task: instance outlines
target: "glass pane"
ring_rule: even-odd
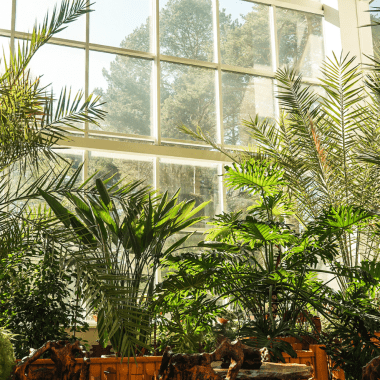
[[[219,13],[221,42],[220,40],[222,63],[250,68],[263,69],[272,69],[272,55],[270,29],[269,6],[238,0],[219,0],[220,8]]]
[[[371,27],[372,29],[372,34],[373,44],[374,54],[377,59],[379,59],[380,57],[380,0],[374,0],[370,5],[370,10],[374,10],[370,15],[371,20],[371,24],[376,24]]]
[[[0,36],[0,74],[1,74],[5,72],[4,59],[4,54],[8,64],[9,64],[10,50],[10,38],[6,37]]]
[[[200,248],[197,246],[199,242],[204,240],[205,236],[201,233],[195,233],[189,237],[180,247],[180,248],[173,252],[173,255],[189,252],[196,253],[200,253]],[[164,249],[168,249],[170,247],[175,243],[186,235],[186,233],[178,233],[171,236],[166,240],[165,244]],[[165,279],[168,274],[173,272],[173,269],[168,267],[169,268],[161,268],[158,272],[158,281],[160,282]]]
[[[141,59],[98,52],[90,51],[90,83],[89,90],[97,95],[101,95],[102,99],[105,103],[104,108],[108,113],[105,120],[101,125],[102,130],[122,133],[144,135],[149,136],[151,133],[150,121],[151,117],[151,92],[150,94],[151,85],[152,61]]]
[[[69,149],[58,149],[54,150],[64,159],[58,161],[60,162],[55,166],[57,170],[61,170],[65,168],[70,164],[72,165],[70,170],[68,173],[67,181],[71,178],[73,173],[75,172],[83,162],[83,151],[79,150]],[[81,171],[81,175],[79,175],[75,184],[79,185],[83,182],[84,178],[83,177],[83,168]]]
[[[90,42],[93,43],[130,49],[144,51],[150,51],[150,32],[151,0],[113,0],[111,6],[109,0],[98,0],[90,7],[95,10],[90,15]]]
[[[161,67],[161,124],[162,136],[165,137],[187,140],[192,139],[180,131],[177,126],[183,125],[195,129],[198,125],[211,136],[215,137],[216,129],[215,94],[215,71],[211,69],[207,69],[196,67],[162,62]]]
[[[47,12],[51,15],[55,5],[57,4],[57,12],[59,11],[62,0],[54,0],[56,1],[48,0],[17,0],[16,15],[16,31],[25,32],[31,32],[36,22],[41,25]],[[80,41],[85,41],[86,19],[86,15],[81,15],[76,21],[69,24],[67,24],[67,28],[55,35],[55,37]]]
[[[100,152],[93,151],[89,153],[89,176],[99,171],[95,178],[108,178],[113,176],[113,179],[108,183],[112,185],[123,179],[126,181],[139,180],[145,180],[144,185],[148,186],[153,184],[153,163],[152,159],[143,160],[129,157],[131,156],[121,154]]]
[[[12,0],[0,0],[0,10],[1,8],[0,17],[0,29],[11,29],[11,18],[12,4]]]
[[[167,190],[171,196],[180,188],[181,189],[179,197],[180,202],[183,200],[196,199],[196,206],[205,201],[211,201],[206,207],[199,212],[197,216],[206,216],[211,218],[220,212],[219,198],[218,193],[218,180],[217,167],[207,163],[205,166],[196,166],[186,162],[180,163],[176,160],[160,160],[159,167],[159,189],[163,192]],[[196,227],[206,227],[206,220],[196,224]]]
[[[85,53],[83,49],[72,48],[49,44],[47,44],[40,48],[40,49],[31,60],[29,66],[30,72],[32,77],[36,77],[41,76],[40,81],[40,86],[49,86],[47,90],[48,91],[53,88],[55,97],[58,98],[62,89],[66,86],[68,91],[71,87],[72,97],[80,90],[84,91],[85,71]],[[18,42],[23,43],[22,39],[21,41],[16,41],[16,47]]]
[[[246,145],[253,142],[248,133],[248,129],[242,126],[242,120],[254,119],[258,114],[260,118],[275,118],[275,111],[273,87],[273,80],[268,78],[226,72],[222,72],[222,79],[223,109],[223,120],[225,144],[232,145]]]
[[[314,78],[319,76],[319,71],[320,65],[324,57],[323,35],[322,24],[322,16],[285,9],[277,8],[277,31],[279,51],[279,59],[280,67],[288,66],[293,67],[300,71],[304,76]]]
[[[213,61],[213,32],[212,9],[212,0],[160,0],[160,50],[161,54],[169,55],[178,57],[208,61]]]
[[[237,212],[241,210],[243,211],[242,218],[247,214],[247,208],[255,204],[256,199],[250,194],[246,192],[241,189],[234,190],[229,188],[226,192],[226,198],[227,212]]]

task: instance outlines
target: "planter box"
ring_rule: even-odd
[[[297,358],[293,358],[289,355],[283,352],[283,357],[287,363],[294,363],[305,364],[313,367],[313,378],[316,380],[328,380],[328,371],[327,356],[325,350],[321,349],[322,345],[310,345],[310,350],[300,350],[299,347],[303,345],[299,343],[291,343],[293,348],[297,354]]]
[[[120,358],[91,358],[90,371],[90,380],[154,380],[158,373],[162,358],[161,356],[152,356],[150,357],[140,357],[136,358],[136,362],[131,357],[128,364],[128,358],[124,358],[122,364]],[[291,358],[288,354],[283,354],[286,362],[291,363],[297,363],[311,365],[314,371],[313,375],[315,380],[328,380],[328,374],[327,359],[325,351],[320,348],[320,345],[310,345],[310,350],[297,350],[297,343],[293,343],[293,348],[296,349],[297,358]],[[41,367],[52,368],[54,363],[49,359],[40,359],[30,365],[33,370]],[[83,359],[76,359],[78,368],[82,365]]]
[[[162,358],[161,356],[153,356],[149,357],[140,357],[136,358],[137,366],[133,358],[130,359],[128,364],[128,358],[124,358],[122,364],[120,358],[91,358],[90,371],[90,375],[89,380],[153,380],[158,374]],[[54,368],[54,363],[49,359],[40,359],[31,364],[31,368],[34,369],[45,367],[46,368]],[[83,362],[83,359],[76,359],[77,365],[75,369],[79,369]],[[106,375],[105,371],[110,373]]]

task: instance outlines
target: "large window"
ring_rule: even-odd
[[[378,59],[380,56],[380,0],[373,0],[370,5],[371,13],[371,23],[373,24],[372,29],[373,48],[374,52],[374,56]]]
[[[71,87],[72,91],[83,90],[87,96],[91,92],[102,96],[108,116],[99,129],[87,124],[78,126],[82,130],[73,134],[72,142],[66,144],[77,150],[70,155],[76,159],[84,157],[84,178],[99,170],[98,175],[114,174],[115,181],[124,177],[145,179],[147,184],[173,194],[181,186],[181,198],[195,198],[197,202],[211,201],[204,211],[205,215],[212,216],[247,204],[246,195],[223,190],[221,175],[226,158],[181,132],[178,128],[182,124],[194,129],[199,126],[214,140],[233,149],[239,149],[255,143],[242,126],[241,120],[257,117],[275,119],[279,112],[274,94],[276,90],[275,72],[278,68],[293,67],[302,72],[306,84],[318,85],[318,67],[324,58],[323,17],[322,5],[310,0],[299,1],[261,0],[257,2],[242,0],[95,0],[93,11],[61,32],[39,51],[30,64],[31,75],[43,75],[42,82],[45,86],[53,82],[56,97],[63,85]],[[47,10],[52,10],[55,0],[0,0],[0,44],[7,52],[10,43],[16,45],[26,39],[36,19],[41,22]],[[206,227],[204,222],[196,227],[201,233]]]

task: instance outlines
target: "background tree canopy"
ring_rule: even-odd
[[[193,127],[199,126],[212,137],[216,137],[216,119],[215,70],[166,62],[161,58],[161,129],[162,137],[186,140],[191,139],[177,129],[178,124]],[[151,135],[151,82],[152,61],[126,56],[116,56],[110,65],[109,69],[103,68],[103,75],[107,82],[108,88],[97,88],[95,92],[107,103],[107,124],[103,124],[102,128],[116,132],[141,135]],[[211,0],[168,0],[160,12],[160,54],[210,62],[214,61],[214,38]],[[221,59],[223,64],[258,69],[273,70],[269,12],[269,7],[265,5],[239,2],[246,6],[245,13],[235,19],[224,7],[232,4],[222,0],[219,10]],[[254,118],[258,111],[262,117],[274,117],[273,81],[269,78],[223,72],[223,121],[225,133],[225,143],[231,145],[246,145],[250,140],[240,127],[241,120],[250,116]],[[315,77],[318,73],[319,63],[323,58],[322,24],[320,16],[278,8],[277,13],[277,30],[279,46],[279,61],[281,66],[290,65],[302,70],[306,77]],[[149,51],[149,34],[151,21],[149,17],[144,24],[137,28],[121,42],[120,47],[141,51]]]

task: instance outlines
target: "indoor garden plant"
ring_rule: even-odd
[[[379,318],[374,295],[378,290],[377,283],[370,285],[374,278],[365,264],[374,265],[378,258],[378,225],[371,216],[376,217],[379,206],[378,190],[379,182],[379,131],[378,126],[379,92],[379,62],[375,61],[372,69],[365,72],[353,59],[343,55],[323,64],[321,81],[325,96],[317,96],[311,86],[302,85],[302,77],[293,70],[285,69],[278,70],[276,77],[279,89],[278,93],[282,114],[277,122],[257,118],[243,122],[248,128],[256,142],[258,150],[234,153],[220,147],[199,128],[195,132],[188,128],[180,127],[183,131],[225,153],[235,162],[240,164],[250,158],[260,163],[264,158],[283,171],[287,186],[286,190],[298,223],[312,235],[319,236],[317,241],[324,240],[326,244],[334,243],[326,251],[325,264],[326,272],[334,273],[339,287],[337,292],[326,287],[323,304],[336,303],[334,310],[337,324],[329,331],[338,340],[333,344],[328,338],[324,341],[330,354],[337,363],[342,357],[350,358],[351,352],[357,352],[355,365],[364,366],[374,353],[371,338],[376,339],[373,334],[379,327]],[[371,313],[362,313],[356,306],[356,301],[363,298],[363,294],[367,294],[368,299],[363,308]],[[354,331],[357,335],[350,346],[340,343]],[[346,374],[348,378],[356,376],[347,363]],[[356,321],[358,329],[345,322],[350,317]],[[360,326],[365,326],[365,340],[361,339]],[[361,280],[351,278],[354,273],[361,273]],[[372,286],[376,292],[362,290]],[[340,344],[340,351],[333,348],[335,344]],[[336,227],[345,225],[344,230]],[[360,220],[360,215],[368,215]],[[340,360],[342,367],[345,360]]]
[[[0,378],[6,380],[12,374],[12,370],[16,363],[14,352],[11,340],[13,334],[1,327],[0,328]]]
[[[66,229],[70,229],[77,237],[78,243],[86,248],[86,253],[81,249],[75,257],[79,267],[83,268],[81,280],[84,291],[84,298],[90,310],[95,307],[98,311],[97,318],[98,333],[103,344],[110,340],[115,351],[120,356],[134,356],[138,353],[151,349],[150,343],[152,314],[149,308],[155,288],[156,275],[163,259],[189,238],[190,232],[170,246],[165,246],[166,240],[170,237],[186,228],[195,224],[205,218],[195,216],[206,204],[202,204],[194,208],[195,200],[178,202],[178,192],[171,197],[166,193],[158,194],[147,187],[141,187],[141,181],[135,181],[125,184],[117,183],[107,188],[107,180],[96,179],[96,187],[90,187],[84,194],[67,191],[65,197],[75,207],[75,212],[71,212],[68,207],[63,206],[59,200],[41,190],[42,195]]]
[[[80,323],[79,305],[66,302],[70,272],[73,268],[71,236],[62,234],[48,210],[39,204],[40,195],[39,189],[48,194],[60,194],[78,187],[76,184],[82,168],[75,169],[57,153],[56,146],[58,141],[67,139],[66,127],[76,128],[77,123],[87,122],[96,124],[104,116],[99,99],[91,96],[83,100],[83,92],[73,96],[64,88],[57,100],[40,85],[40,77],[33,78],[28,69],[28,64],[38,50],[47,43],[52,36],[67,27],[67,25],[88,12],[86,1],[78,0],[71,2],[65,1],[46,18],[40,26],[35,26],[28,41],[20,42],[8,61],[2,62],[4,68],[0,75],[0,226],[0,320],[1,326],[18,330],[14,342],[18,357],[29,353],[29,347],[41,344],[41,339],[64,337],[60,323],[65,327]],[[47,326],[41,336],[41,322]],[[52,283],[57,280],[57,287]]]

